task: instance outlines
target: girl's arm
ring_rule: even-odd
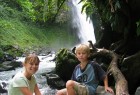
[[[33,93],[27,88],[29,87],[19,87],[21,91],[23,94],[24,95],[33,95]]]
[[[41,93],[36,83],[35,87],[34,92],[35,90],[35,95],[41,95]]]
[[[20,89],[23,94],[24,95],[33,95],[33,93],[27,88],[29,87],[20,87]],[[34,91],[35,93],[35,95],[41,95],[41,94],[37,85],[36,83]]]

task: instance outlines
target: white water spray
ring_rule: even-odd
[[[88,19],[86,13],[82,12],[84,13],[81,13],[82,7],[82,3],[78,3],[81,1],[79,0],[72,0],[72,22],[73,28],[78,28],[78,34],[77,34],[81,42],[81,43],[85,43],[90,40],[91,40],[93,44],[96,43],[96,39],[95,38],[93,25],[91,20],[88,16]]]

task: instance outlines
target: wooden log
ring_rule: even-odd
[[[105,56],[109,56],[112,60],[110,63],[110,64],[107,71],[108,74],[112,74],[115,80],[115,83],[116,95],[129,95],[128,90],[128,86],[127,81],[122,73],[119,69],[117,65],[118,61],[118,56],[115,52],[107,50],[108,49],[98,49],[98,51],[93,53],[93,54],[90,55],[95,56],[99,55],[98,56],[100,55]]]

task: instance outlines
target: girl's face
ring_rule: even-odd
[[[84,50],[80,50],[76,52],[76,56],[80,62],[84,62],[88,61],[89,54],[85,51]]]
[[[27,73],[31,75],[35,74],[37,71],[39,67],[39,63],[37,62],[31,62],[27,63],[24,63],[25,71]]]

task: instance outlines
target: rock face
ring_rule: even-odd
[[[65,82],[56,74],[46,74],[47,82],[47,83],[51,88],[56,89],[61,89],[65,87]]]
[[[140,95],[140,87],[138,87],[135,93],[135,95]]]
[[[107,92],[105,92],[104,87],[105,86],[98,86],[96,91],[96,95],[113,95],[111,93]]]

